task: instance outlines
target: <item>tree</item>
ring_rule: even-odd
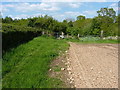
[[[8,17],[4,17],[6,18],[1,21],[4,23],[10,23],[14,20],[12,18],[7,16]]]
[[[30,18],[28,19],[29,23],[28,21],[28,26],[33,27],[34,27],[35,21],[36,23],[37,18]]]
[[[113,23],[115,23],[116,17],[116,12],[112,9],[114,8],[101,8],[98,12],[97,10],[98,16],[93,19],[92,26],[92,32],[91,33],[96,35],[100,35],[98,36],[102,35],[101,33],[103,33],[103,37],[104,36],[108,36],[113,34],[110,33],[112,33],[110,28]]]
[[[63,20],[63,23],[67,23],[67,20]]]
[[[77,20],[85,20],[85,16],[79,15],[81,16],[77,16]]]
[[[113,8],[101,8],[98,12],[97,10],[98,16],[100,16],[112,18],[115,22],[116,13]]]
[[[69,24],[68,25],[69,27],[73,27],[73,22],[71,21],[67,23]]]
[[[100,26],[102,22],[101,21],[99,18],[100,17],[94,17],[92,21],[91,32],[90,30],[90,35],[93,35],[100,36],[101,27]]]
[[[77,30],[73,27],[68,27],[67,30],[67,34],[72,36],[76,36],[78,34]]]

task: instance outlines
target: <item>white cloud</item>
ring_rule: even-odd
[[[83,4],[81,3],[61,3],[47,2],[43,2],[39,3],[36,3],[38,4],[32,3],[33,4],[29,3],[22,3],[10,4],[6,4],[2,5],[3,9],[3,12],[5,12],[9,11],[9,9],[15,10],[17,12],[24,12],[22,13],[29,12],[42,12],[49,11],[47,12],[51,11],[50,12],[52,11],[53,12],[61,10],[62,7],[66,7],[69,8],[67,7],[72,8],[78,8]]]
[[[76,21],[76,17],[80,15],[87,16],[82,13],[73,11],[68,11],[60,14],[56,13],[55,12],[52,16],[52,17],[60,21],[62,21],[66,19],[70,19],[74,21],[75,19]]]
[[[24,14],[20,14],[22,15],[14,15],[16,16],[12,15],[7,15],[13,19],[20,19],[24,18],[25,19],[31,16]]]
[[[7,4],[2,6],[6,7],[14,7],[14,5],[10,4]]]
[[[114,3],[110,5],[109,8],[113,8],[116,12],[117,15],[119,8],[118,7],[118,3]]]
[[[81,4],[82,3],[70,3],[69,6],[73,8],[79,8]]]
[[[74,16],[81,14],[82,13],[78,12],[69,11],[64,13],[65,15]]]
[[[55,15],[50,15],[57,20],[61,21],[65,19],[65,15],[63,14],[53,14]]]
[[[43,2],[119,2],[119,0],[40,0]]]
[[[86,16],[82,13],[78,12],[69,11],[64,13],[65,15],[74,17],[75,16],[83,15]]]
[[[12,8],[16,11],[20,12],[24,12],[37,11],[44,11],[42,10],[47,11],[57,11],[61,9],[58,7],[57,6],[55,3],[39,3],[35,4],[25,3],[18,3],[16,4],[9,4],[3,5],[1,6],[5,8],[3,8],[5,12],[6,10],[7,12],[7,8]]]
[[[87,10],[82,13],[85,14],[95,16],[97,14],[96,10]]]
[[[119,2],[119,0],[2,0],[2,2]]]
[[[76,19],[76,17],[80,15],[84,15],[85,16],[83,13],[71,11],[66,11],[68,12],[64,12],[65,18],[71,18]]]
[[[18,18],[16,17],[21,18],[29,18],[31,16],[24,14],[20,14],[22,15],[16,15],[15,18]]]
[[[34,17],[39,16],[42,16],[40,15],[45,16],[45,14],[38,13],[36,14],[29,15],[25,14],[15,15],[7,15],[10,17],[14,19],[23,19],[21,18],[26,19],[32,17],[30,18]]]
[[[8,12],[9,10],[10,9],[4,8],[2,8],[2,12]]]
[[[57,7],[52,7],[50,8],[45,8],[42,10],[51,11],[57,11],[61,9]]]
[[[53,4],[51,3],[52,4],[47,3],[33,4],[26,3],[28,4],[24,5],[20,5],[24,7],[21,8],[21,7],[16,8],[19,9],[23,10],[27,12],[28,11],[40,11],[44,10],[49,11],[57,11],[61,9],[56,6],[55,6],[54,2]]]
[[[114,3],[109,6],[113,7],[117,6],[117,3]]]
[[[108,1],[106,0],[42,0],[42,2],[106,2]],[[109,0],[108,2],[113,1],[115,1],[113,0]],[[115,0],[116,1],[118,0]]]

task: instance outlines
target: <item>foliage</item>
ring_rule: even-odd
[[[68,35],[72,37],[78,37],[93,36],[100,37],[101,35],[101,31],[103,31],[103,35],[104,37],[111,36],[117,36],[118,34],[118,30],[119,16],[115,16],[116,12],[111,8],[101,8],[101,9],[97,11],[98,15],[97,17],[91,18],[86,18],[85,16],[79,15],[78,16],[76,21],[68,20],[63,20],[63,22],[60,22],[56,20],[51,17],[46,15],[44,16],[35,17],[26,19],[13,19],[10,17],[2,18],[3,25],[2,29],[3,27],[3,50],[7,49],[15,45],[19,42],[32,40],[31,39],[42,34],[48,36],[53,36],[58,37],[63,31],[64,35]],[[9,47],[8,45],[9,43]]]
[[[41,31],[43,30],[39,29],[28,27],[17,26],[8,24],[2,24],[2,40],[3,38],[2,46],[3,52],[7,50],[20,44],[28,41],[34,38],[35,37],[40,36],[41,35]]]
[[[116,13],[113,8],[101,8],[101,9],[97,11],[98,15],[97,17],[91,18],[86,18],[85,16],[79,15],[77,17],[76,21],[68,20],[67,19],[62,22],[60,22],[56,20],[51,17],[46,15],[44,16],[35,17],[26,19],[20,19],[16,20],[18,19],[13,20],[12,18],[8,17],[7,17],[3,19],[3,23],[9,23],[13,25],[19,26],[32,27],[38,29],[42,29],[43,34],[46,34],[50,36],[55,35],[55,33],[61,34],[63,31],[66,36],[68,34],[76,37],[79,33],[81,37],[82,36],[86,36],[88,35],[99,36],[101,35],[101,31],[103,31],[103,35],[104,37],[109,36],[114,36],[118,35],[118,31],[117,27],[118,23],[118,18],[120,17],[116,16]]]
[[[10,23],[14,20],[12,18],[7,16],[8,17],[4,17],[6,18],[1,21],[4,23]]]
[[[81,16],[77,16],[77,20],[84,20],[85,18],[85,16],[79,15]]]
[[[113,27],[117,27],[116,24],[117,26],[117,22],[116,18],[118,18],[114,15],[116,15],[116,12],[111,8],[101,8],[98,12],[97,10],[98,16],[94,18],[93,17],[92,26],[91,36],[92,34],[100,36],[102,30],[103,32],[104,37],[109,36],[114,36],[118,35],[117,31],[118,33],[118,29],[117,28],[113,28]]]
[[[99,17],[100,16],[107,16],[113,19],[115,19],[116,13],[113,8],[101,8],[101,9],[97,11]]]

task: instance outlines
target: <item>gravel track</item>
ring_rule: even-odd
[[[70,48],[68,52],[67,63],[68,63],[67,67],[68,65],[69,78],[71,79],[71,83],[74,83],[74,86],[77,88],[118,88],[118,45],[116,44],[81,44],[71,43],[70,41]]]

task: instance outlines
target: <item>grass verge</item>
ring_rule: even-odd
[[[113,44],[120,43],[120,39],[119,41],[117,40],[112,40],[108,39],[104,40],[99,38],[100,37],[82,37],[78,39],[73,38],[75,39],[65,39],[65,41],[76,42],[85,44],[89,43],[93,44],[91,43],[109,43]]]
[[[67,45],[66,41],[61,40],[57,40],[50,38],[38,37],[36,38],[35,38],[31,41],[25,44],[23,44],[19,46],[18,47],[13,49],[9,52],[5,52],[7,53],[3,56],[3,68],[2,66],[3,71],[2,72],[3,76],[3,80],[2,85],[3,83],[3,88],[58,88],[62,87],[62,82],[59,80],[55,78],[52,78],[48,77],[47,73],[49,69],[50,62],[58,56],[60,51],[65,51],[68,47],[68,43]]]

